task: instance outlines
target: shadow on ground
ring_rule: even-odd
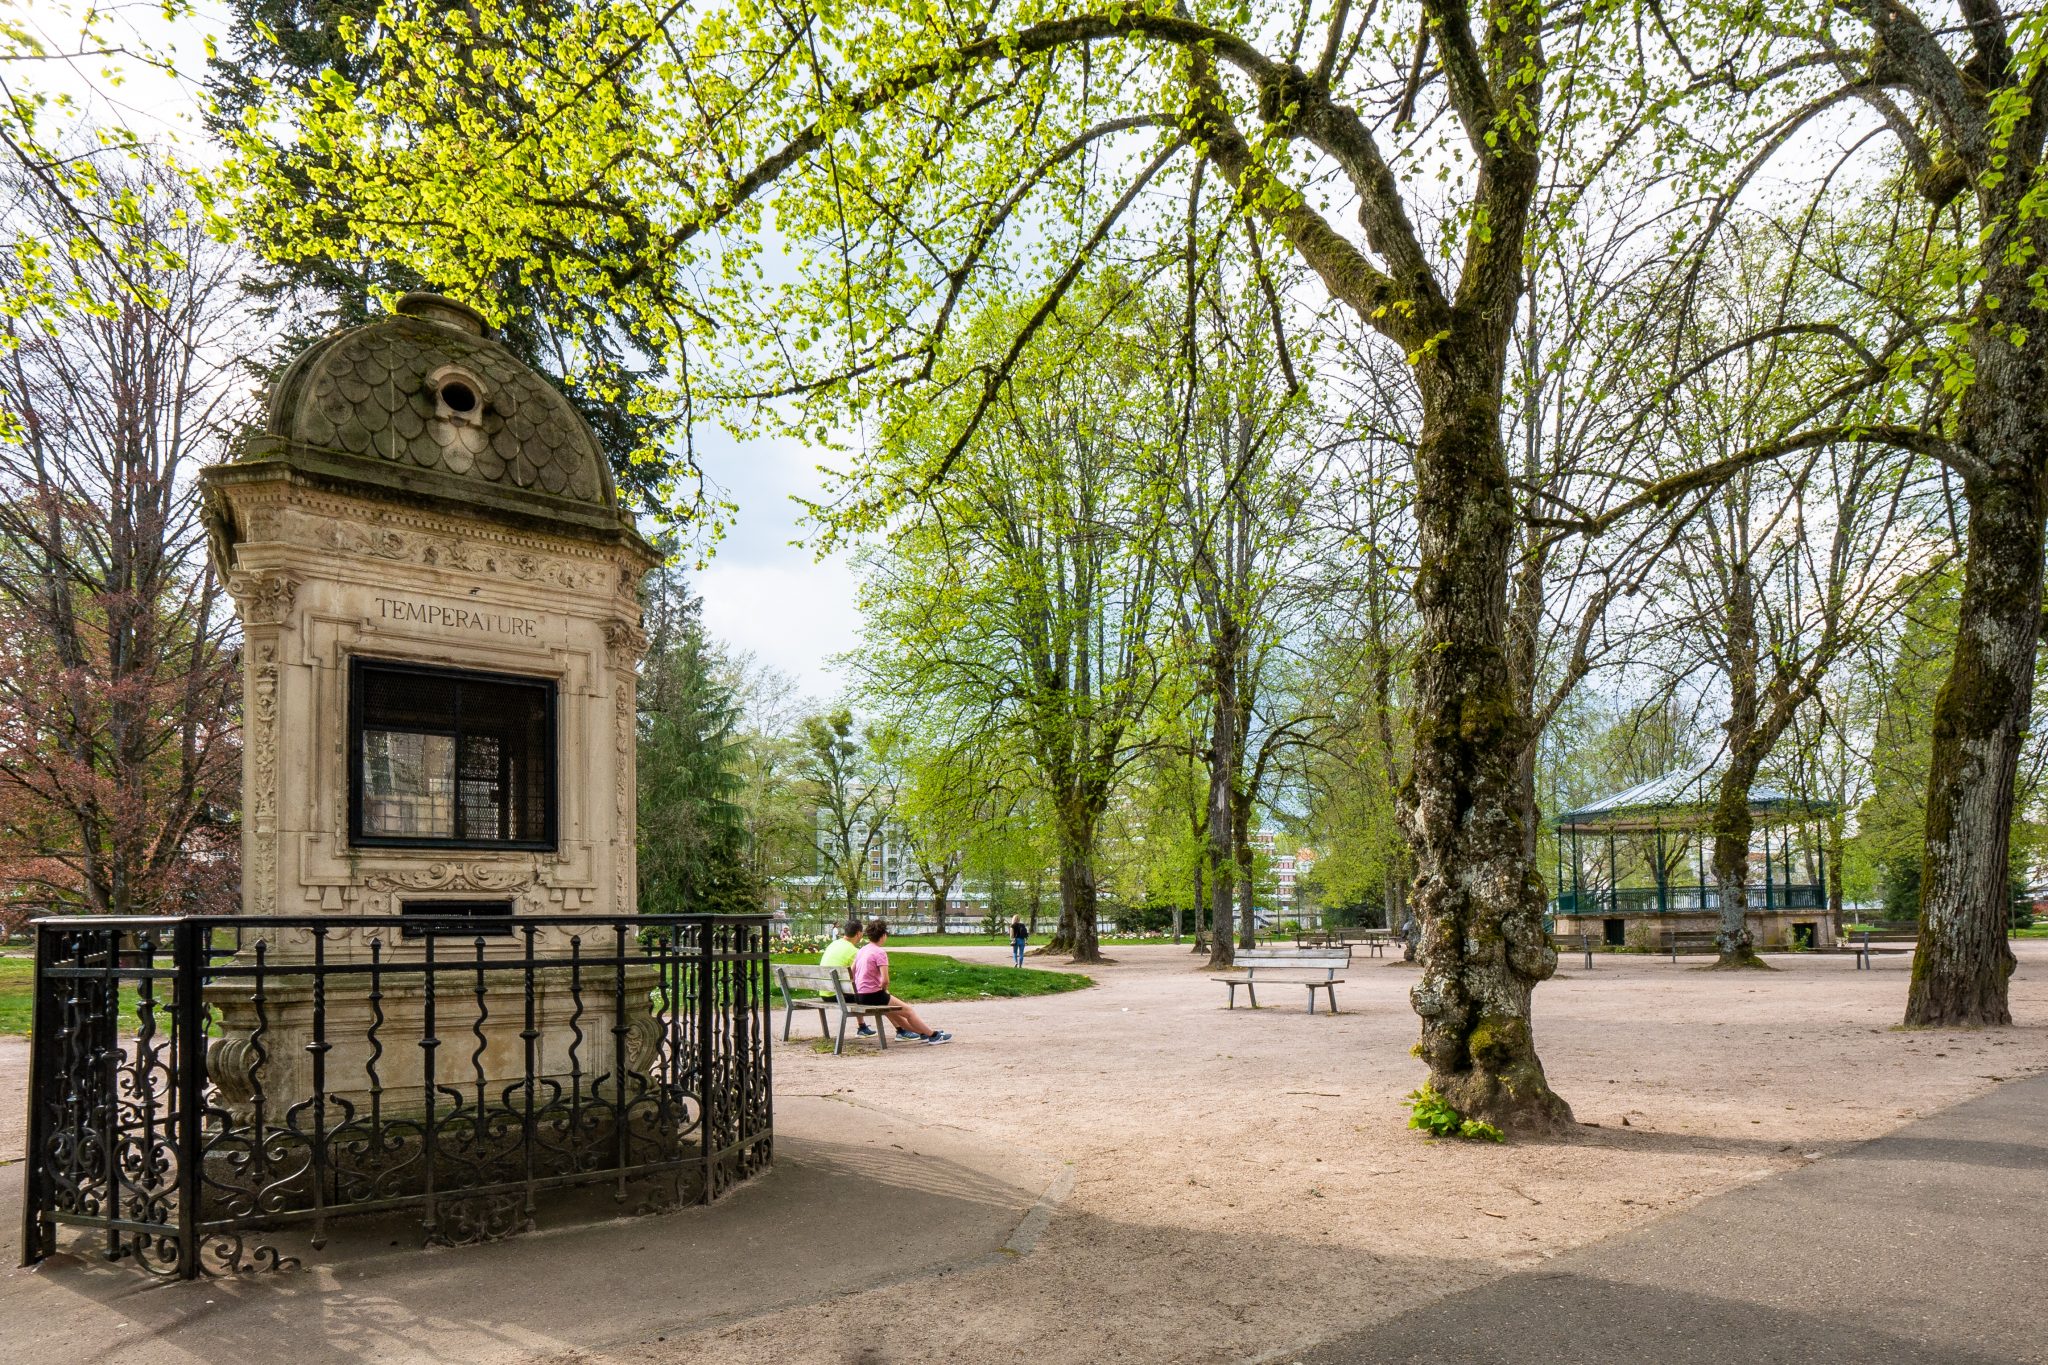
[[[547,1355],[620,1340],[702,1329],[720,1322],[1000,1258],[1059,1171],[1051,1164],[975,1147],[954,1136],[821,1098],[780,1101],[781,1125],[834,1138],[781,1136],[772,1170],[712,1205],[644,1217],[592,1221],[481,1246],[420,1249],[411,1225],[393,1250],[394,1222],[340,1223],[324,1250],[281,1244],[305,1257],[303,1269],[181,1283],[95,1260],[90,1242],[67,1235],[67,1253],[34,1270],[12,1270],[0,1279],[0,1310],[14,1350],[31,1358],[205,1360],[231,1365],[380,1359],[466,1362]],[[8,1179],[0,1219],[19,1224],[19,1180]]]

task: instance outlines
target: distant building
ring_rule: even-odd
[[[1250,841],[1255,849],[1267,857],[1275,879],[1275,899],[1282,911],[1293,908],[1296,900],[1297,878],[1311,872],[1319,857],[1312,848],[1301,846],[1291,853],[1277,852],[1277,837],[1275,831],[1262,829],[1254,832]]]

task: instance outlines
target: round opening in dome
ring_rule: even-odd
[[[471,386],[461,380],[451,380],[440,387],[439,396],[452,412],[464,414],[474,411],[478,404],[478,396]]]

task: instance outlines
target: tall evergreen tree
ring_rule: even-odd
[[[737,734],[741,708],[719,675],[718,660],[702,626],[699,600],[690,595],[678,572],[669,568],[656,576],[649,614],[650,639],[640,683],[638,783],[640,907],[651,913],[740,913],[760,910],[763,892],[747,858],[746,814],[737,800],[741,793],[742,742]]]

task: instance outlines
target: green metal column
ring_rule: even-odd
[[[1771,844],[1769,828],[1766,826],[1765,835],[1764,862],[1765,877],[1766,903],[1764,909],[1768,912],[1772,907],[1773,894],[1772,871]]]
[[[1572,879],[1573,899],[1573,915],[1580,914],[1581,880],[1581,853],[1579,845],[1578,830],[1574,827],[1571,834],[1573,857]]]

